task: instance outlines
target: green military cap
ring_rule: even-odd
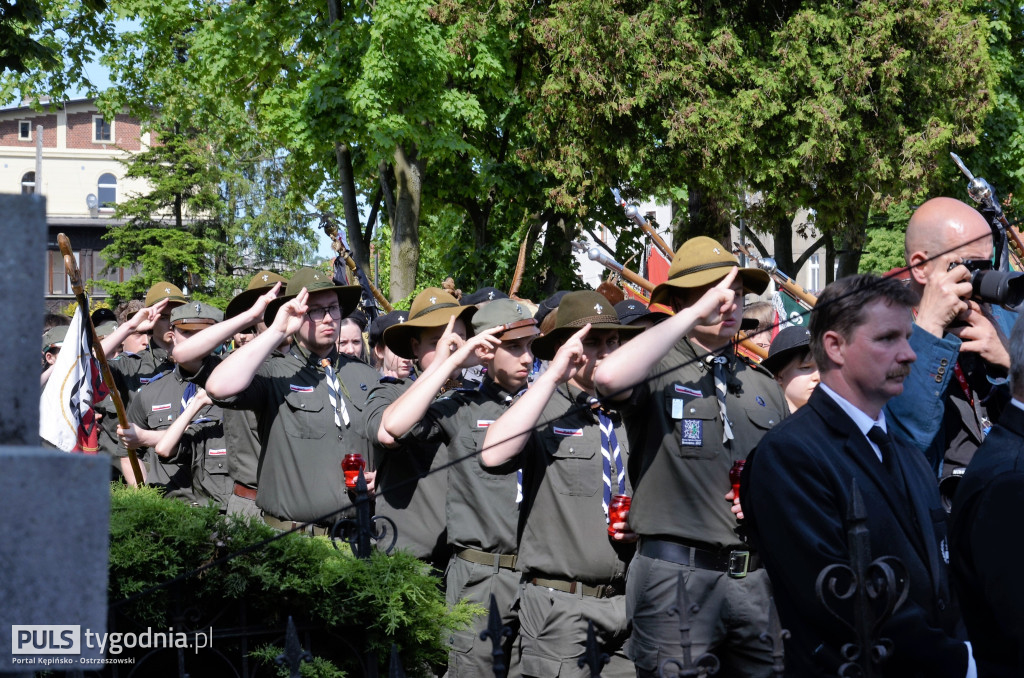
[[[102,339],[110,335],[117,329],[118,325],[115,321],[110,320],[101,323],[95,327],[96,333],[98,338]]]
[[[253,276],[248,285],[247,289],[234,296],[225,310],[225,318],[230,319],[251,308],[258,298],[279,282],[286,286],[288,280],[279,274],[269,270],[262,270]]]
[[[46,352],[52,349],[61,347],[62,344],[67,335],[68,329],[68,325],[60,325],[49,328],[42,336],[42,351]]]
[[[673,289],[692,289],[715,283],[725,277],[732,268],[740,268],[738,275],[745,291],[757,294],[764,292],[770,281],[770,274],[760,269],[739,267],[739,262],[736,256],[714,239],[704,236],[697,236],[683,243],[674,256],[668,272],[668,279],[656,287],[651,293],[650,305],[659,304],[670,305]]]
[[[551,360],[562,343],[583,327],[589,323],[592,330],[617,330],[622,337],[634,336],[642,331],[642,327],[632,327],[618,323],[619,319],[614,307],[606,297],[596,291],[577,291],[568,293],[564,296],[559,304],[555,327],[532,343],[534,355],[543,360]]]
[[[190,302],[177,307],[171,312],[170,321],[172,327],[182,330],[201,330],[223,320],[223,312],[208,304],[201,302]]]
[[[150,287],[145,298],[145,306],[150,307],[165,299],[169,299],[168,307],[173,307],[174,305],[188,303],[181,289],[171,283],[164,281],[159,281]]]
[[[425,328],[445,327],[453,315],[468,323],[477,310],[474,306],[461,306],[454,296],[437,287],[427,287],[414,298],[407,318],[387,328],[383,333],[383,340],[386,346],[398,356],[408,359],[415,359],[411,347],[411,339]]]
[[[334,284],[329,274],[310,267],[305,267],[296,272],[288,283],[285,295],[273,300],[268,306],[264,316],[264,321],[268,326],[272,324],[278,309],[283,305],[298,295],[304,287],[311,294],[323,291],[334,291],[338,298],[343,317],[348,316],[358,305],[361,295],[361,289],[360,285],[340,286]]]
[[[539,334],[536,320],[532,316],[530,310],[521,302],[510,299],[500,299],[489,303],[475,313],[472,322],[474,334],[496,327],[502,327],[501,331],[494,336],[501,340],[511,340]]]

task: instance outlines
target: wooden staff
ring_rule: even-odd
[[[749,249],[741,243],[734,243],[735,247],[749,259],[754,262],[757,267],[769,273],[778,286],[808,310],[812,310],[817,302],[817,297],[802,287],[793,279],[778,269],[777,264],[774,259],[767,257],[763,259],[757,257],[750,253]]]
[[[657,232],[646,218],[642,216],[639,209],[636,205],[628,204],[621,196],[618,189],[611,189],[616,202],[624,209],[625,215],[637,224],[651,239],[653,243],[666,258],[670,261],[674,258],[674,253],[661,236]]]
[[[374,297],[384,310],[388,313],[394,310],[392,306],[380,290],[367,278],[367,282]],[[357,284],[359,284],[357,265],[346,250],[340,250],[339,255],[343,257],[345,262],[354,275]]]
[[[119,423],[122,429],[129,429],[129,424],[120,394],[115,384],[100,340],[90,317],[88,301],[74,257],[69,240],[64,233],[58,233],[58,242],[64,261],[66,271],[71,283],[80,310],[83,315],[83,321],[87,326],[92,345],[95,349],[94,354],[100,365],[102,378],[108,389],[116,410]],[[144,480],[139,461],[134,448],[126,446],[136,485],[140,486],[144,484]]]

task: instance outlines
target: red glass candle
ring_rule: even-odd
[[[740,498],[740,490],[741,476],[745,463],[745,459],[741,459],[736,461],[735,461],[729,473],[729,476],[735,498]]]
[[[344,474],[346,487],[352,489],[356,488],[356,486],[360,471],[364,470],[366,465],[365,461],[361,455],[357,453],[346,454],[341,464]]]
[[[617,494],[612,496],[609,506],[609,524],[607,530],[609,536],[613,536],[619,532],[615,529],[612,526],[617,523],[625,522],[631,503],[631,498],[625,495]]]

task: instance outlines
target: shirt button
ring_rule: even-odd
[[[690,408],[690,413],[695,413],[695,408]]]
[[[339,434],[338,437],[339,440],[342,440],[343,438],[343,436]]]

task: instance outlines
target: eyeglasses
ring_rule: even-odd
[[[326,307],[312,308],[307,311],[307,315],[313,322],[320,322],[329,314],[332,319],[340,319],[342,314],[341,309],[339,305],[331,305],[333,306]]]

